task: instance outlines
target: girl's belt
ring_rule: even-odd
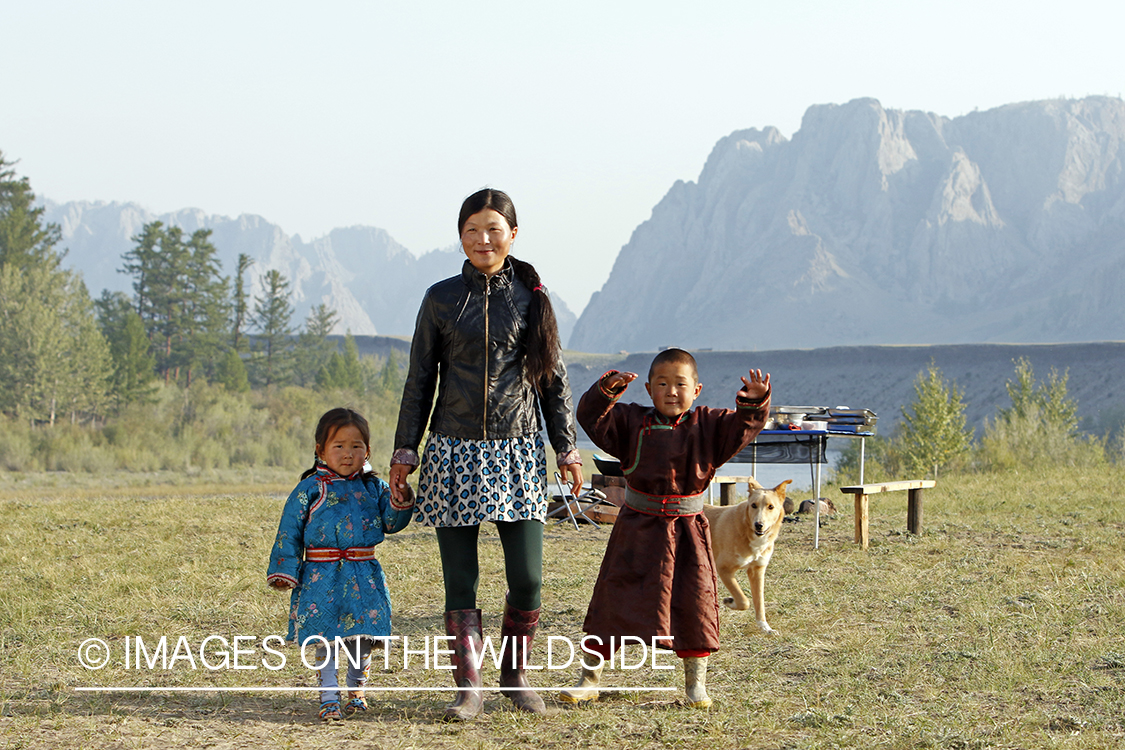
[[[638,512],[657,515],[675,516],[695,515],[701,512],[704,504],[704,493],[690,496],[654,496],[639,492],[627,486],[625,504]]]
[[[344,549],[334,548],[321,548],[305,547],[305,562],[337,562],[342,560],[359,561],[375,560],[374,546],[369,547],[353,547]]]

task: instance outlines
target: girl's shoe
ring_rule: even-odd
[[[348,691],[348,700],[343,709],[345,715],[351,717],[358,713],[368,711],[368,705],[365,698],[364,691]]]
[[[325,722],[338,721],[343,719],[339,701],[327,701],[321,704],[318,714],[318,717]]]

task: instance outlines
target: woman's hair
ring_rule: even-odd
[[[529,382],[538,390],[553,374],[558,362],[561,345],[558,334],[557,321],[550,299],[535,269],[531,264],[508,256],[516,276],[532,293],[532,300],[529,310],[528,320],[529,332],[525,362],[525,374]],[[500,213],[512,229],[518,226],[516,213],[513,202],[507,194],[499,190],[485,188],[471,195],[463,201],[458,220],[458,230],[459,236],[470,217],[483,210],[490,209]]]
[[[370,428],[367,420],[355,410],[344,407],[339,407],[330,410],[321,416],[316,429],[315,436],[317,458],[320,451],[338,429],[348,426],[353,426],[357,428],[365,444],[370,452]],[[301,475],[301,479],[305,479],[315,473],[319,463],[318,458],[314,463],[313,467],[307,470]]]
[[[458,237],[462,233],[465,224],[471,216],[483,210],[490,209],[496,211],[502,215],[511,228],[516,228],[518,224],[514,204],[508,195],[502,191],[489,188],[485,188],[469,196],[463,202],[458,219]]]

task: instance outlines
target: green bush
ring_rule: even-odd
[[[1095,468],[1106,463],[1105,439],[1097,436],[1082,435],[1042,413],[1041,408],[1032,404],[1024,413],[1006,418],[1000,417],[993,421],[986,420],[984,434],[977,455],[977,463],[983,469],[995,471],[1041,467],[1049,465],[1082,468]]]
[[[391,452],[399,398],[377,389],[364,395],[341,389],[322,391],[299,387],[273,388],[262,391],[238,392],[197,379],[190,387],[158,384],[149,402],[129,405],[101,428],[65,424],[32,427],[29,423],[0,416],[0,469],[8,471],[64,471],[93,473],[120,470],[135,472],[195,472],[238,468],[275,467],[297,472],[311,465],[315,427],[321,413],[340,405],[355,407],[369,419],[372,429],[372,464],[384,473]]]
[[[1046,382],[1036,382],[1032,366],[1026,358],[1015,361],[1015,377],[1005,384],[1013,405],[1009,408],[1000,409],[995,420],[986,420],[983,437],[976,458],[980,468],[995,471],[1043,467],[1047,465],[1092,468],[1106,464],[1106,438],[1080,433],[1078,429],[1077,406],[1067,393],[1067,375],[1051,371]]]

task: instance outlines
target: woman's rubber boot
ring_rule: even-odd
[[[560,701],[576,704],[583,702],[597,700],[599,693],[600,679],[604,665],[604,661],[593,669],[583,666],[579,681],[573,687],[562,690],[559,694]]]
[[[510,688],[504,693],[519,710],[539,714],[546,713],[546,706],[542,698],[530,688],[526,675],[527,656],[530,651],[539,620],[540,610],[528,611],[519,610],[506,603],[501,635],[503,644],[500,683],[501,688]]]
[[[454,721],[468,721],[479,715],[483,707],[482,684],[479,662],[483,657],[482,645],[481,612],[478,608],[469,610],[454,610],[445,612],[446,633],[453,638],[453,654],[451,659],[455,683],[460,688],[455,701],[447,706],[444,714],[446,719]]]
[[[710,708],[713,704],[706,691],[706,674],[708,657],[685,657],[683,661],[685,672],[685,684],[687,703],[689,708]]]

